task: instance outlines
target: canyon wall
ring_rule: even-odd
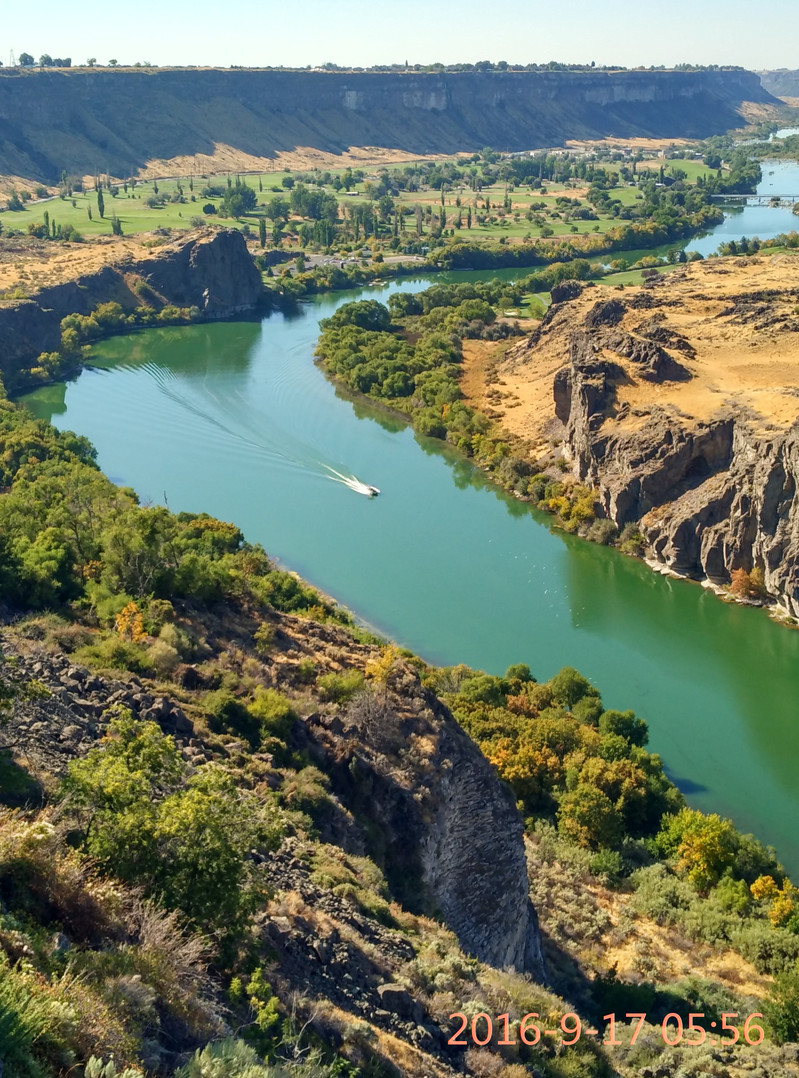
[[[0,72],[0,173],[56,183],[62,173],[132,175],[149,160],[213,153],[218,144],[261,158],[304,146],[335,153],[362,146],[391,148],[421,155],[481,150],[484,146],[510,151],[557,145],[568,139],[643,136],[673,138],[704,137],[740,124],[740,110],[744,102],[776,103],[754,74],[742,70],[696,71],[393,73],[344,73],[198,69],[92,69],[27,71],[8,69]]]
[[[549,414],[508,410],[502,420],[517,433],[546,435],[580,481],[594,488],[603,514],[621,529],[633,524],[644,539],[646,557],[670,571],[727,588],[735,570],[760,570],[767,594],[792,616],[799,616],[799,316],[796,256],[780,255],[765,259],[725,259],[684,267],[664,277],[654,277],[643,288],[615,290],[570,283],[553,290],[553,303],[538,330],[510,351],[498,368],[508,394],[547,394],[551,402]]]
[[[133,258],[121,246],[108,248],[109,260],[106,265],[68,281],[42,288],[30,298],[0,302],[0,375],[7,376],[42,353],[59,351],[61,342],[60,320],[72,313],[87,315],[101,303],[119,302],[125,310],[143,305],[156,306],[196,307],[206,318],[223,318],[255,309],[263,297],[262,281],[241,233],[233,228],[188,237],[154,250],[150,257]]]

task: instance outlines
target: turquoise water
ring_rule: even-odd
[[[106,342],[93,350],[95,367],[70,384],[43,388],[25,399],[35,413],[88,436],[97,447],[101,466],[112,478],[175,510],[207,511],[241,526],[248,538],[355,611],[366,623],[437,663],[464,663],[496,673],[519,661],[528,662],[538,678],[547,678],[564,665],[576,666],[600,688],[607,706],[633,708],[650,722],[651,743],[694,806],[723,813],[776,846],[793,872],[799,872],[799,793],[795,779],[799,750],[799,634],[776,626],[760,611],[724,604],[697,585],[658,576],[639,562],[552,530],[551,521],[489,484],[480,472],[435,441],[419,439],[399,420],[335,389],[312,362],[319,320],[356,294],[317,297],[290,316],[276,313],[260,322],[236,322],[154,330]],[[382,488],[377,499],[361,497],[338,480],[331,470]],[[385,299],[390,291],[419,289],[420,282],[406,281],[357,294]]]
[[[726,219],[705,236],[696,237],[684,245],[686,252],[697,251],[705,256],[716,252],[721,242],[738,241],[743,237],[769,239],[786,232],[799,231],[799,219],[789,206],[756,205],[748,202],[743,206],[732,204],[724,204]],[[794,161],[774,160],[761,161],[762,179],[757,188],[758,195],[768,196],[775,194],[799,196],[799,163]],[[793,129],[786,129],[791,134]]]

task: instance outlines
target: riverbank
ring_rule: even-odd
[[[37,1000],[52,967],[52,932],[67,929],[71,968],[80,972],[82,993],[69,999],[71,1024],[53,1027],[56,1045],[106,1055],[112,1038],[95,1016],[114,1006],[116,982],[94,975],[95,948],[117,955],[116,918],[129,914],[124,965],[170,1018],[176,1010],[184,1024],[145,1040],[125,1010],[111,1032],[126,1033],[126,1061],[177,1062],[175,1055],[235,1028],[264,1054],[281,1050],[311,1016],[324,1051],[358,1062],[403,1058],[410,1077],[484,1072],[450,1049],[452,1008],[467,993],[481,1007],[520,1006],[600,1020],[620,989],[647,1008],[656,1045],[663,1016],[695,1009],[698,991],[722,993],[732,1012],[781,1014],[769,980],[799,955],[794,892],[773,852],[721,819],[687,810],[659,757],[647,751],[648,727],[630,711],[607,710],[596,688],[572,668],[536,682],[523,662],[494,678],[461,665],[442,670],[396,648],[366,645],[352,637],[340,612],[245,541],[239,528],[206,515],[143,505],[98,472],[89,442],[33,422],[23,410],[4,402],[1,442],[4,597],[25,605],[2,635],[0,682],[12,709],[3,724],[0,794],[38,807],[25,819],[0,809],[5,825],[0,864],[29,869],[6,903],[28,909],[24,924],[4,933],[0,957],[25,944],[28,961],[43,977],[28,989]],[[170,949],[138,932],[133,890],[138,887],[187,920],[183,932],[204,931],[214,964],[196,980],[171,984]],[[637,1073],[639,1057],[615,1043],[562,1049],[547,1044],[525,1057],[547,1078],[560,1078],[564,1058],[588,1075]],[[66,771],[71,798],[64,807],[76,845],[67,851],[43,801]],[[694,834],[714,834],[721,827],[723,859],[685,858]],[[84,857],[92,857],[93,919],[82,928]],[[793,1073],[776,1033],[762,1050],[772,1066]],[[5,450],[36,438],[36,457],[17,461]],[[669,1076],[689,1058],[678,1050],[658,1065]],[[125,805],[108,813],[107,801],[129,777]],[[208,484],[200,443],[193,443],[192,468]],[[285,1017],[278,1043],[262,1015]],[[668,933],[655,922],[676,893]],[[5,964],[2,986],[18,985],[18,967]],[[59,510],[75,498],[85,511],[65,520]],[[44,886],[55,915],[30,901]],[[135,394],[125,401],[129,428],[136,429]],[[157,979],[147,960],[148,946],[162,961]],[[641,986],[639,954],[645,952],[649,982]],[[158,353],[151,339],[147,367],[157,369]],[[190,327],[196,332],[236,328],[217,325]],[[357,1023],[358,1040],[343,1033]]]
[[[574,478],[596,489],[605,514],[619,529],[633,525],[640,529],[648,556],[669,570],[736,591],[745,599],[770,599],[784,616],[796,617],[799,605],[794,577],[799,555],[790,538],[797,509],[793,496],[793,451],[795,424],[799,421],[796,325],[796,255],[784,254],[766,258],[722,259],[689,265],[640,289],[589,289],[552,308],[539,331],[500,357],[495,368],[503,393],[492,396],[493,412],[502,429],[532,446],[555,445]]]

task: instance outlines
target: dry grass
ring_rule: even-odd
[[[685,425],[709,420],[729,407],[746,416],[756,431],[790,427],[799,417],[799,343],[796,284],[799,256],[791,253],[765,257],[717,259],[685,266],[666,277],[652,295],[673,304],[663,308],[664,324],[686,338],[696,350],[695,359],[672,353],[691,373],[691,380],[657,385],[641,379],[634,364],[612,352],[606,355],[623,368],[629,380],[617,388],[617,403],[630,406],[625,419],[613,421],[618,430],[632,430],[647,423],[647,414],[656,405],[681,416]],[[554,418],[553,381],[556,372],[568,363],[571,334],[583,328],[584,317],[595,303],[617,297],[627,302],[641,289],[587,288],[580,297],[557,311],[534,348],[526,341],[509,349],[497,368],[505,396],[492,401],[498,419],[508,432],[539,446],[547,442],[547,428]],[[466,350],[463,383],[468,397],[478,402],[480,373],[487,360],[476,350]],[[780,297],[750,301],[765,308],[761,314],[733,308],[735,296],[780,291]],[[620,327],[632,332],[655,311],[628,310]]]
[[[645,972],[647,978],[666,985],[695,975],[699,969],[703,977],[716,980],[734,994],[763,998],[768,992],[772,979],[757,972],[753,966],[734,951],[704,944],[689,939],[673,927],[663,926],[640,915],[630,915],[631,896],[609,890],[595,883],[585,885],[599,908],[603,910],[609,919],[609,927],[596,950],[597,957],[608,970],[615,965],[621,980],[635,980]]]
[[[74,280],[82,276],[98,272],[107,265],[122,265],[142,260],[152,256],[153,234],[143,233],[134,238],[105,236],[81,243],[49,243],[19,238],[4,239],[0,245],[0,293],[22,289],[28,297],[33,296],[39,289]],[[186,231],[180,234],[179,242],[184,243],[196,233]]]
[[[310,147],[299,146],[290,151],[282,151],[271,157],[253,155],[223,143],[214,143],[213,154],[184,155],[166,159],[153,158],[138,173],[139,178],[146,179],[230,172],[242,173],[316,169],[375,168],[424,160],[442,160],[441,154],[422,157],[400,150],[369,146],[353,146],[341,154],[334,154]]]

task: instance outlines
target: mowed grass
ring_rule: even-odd
[[[443,208],[446,215],[446,229],[455,227],[456,237],[473,240],[495,240],[502,237],[518,242],[543,237],[550,230],[553,237],[603,233],[624,222],[607,214],[597,214],[597,220],[565,219],[567,208],[558,204],[558,198],[568,198],[582,207],[591,208],[585,196],[587,188],[583,181],[572,181],[565,184],[545,183],[544,194],[524,188],[508,189],[505,183],[498,183],[475,192],[465,185],[445,190]],[[407,213],[418,205],[431,208],[435,217],[442,209],[441,191],[423,190],[417,192],[401,192],[397,203]],[[633,188],[620,187],[609,190],[609,196],[631,205],[639,193]],[[405,217],[406,232],[415,233],[415,218]],[[471,229],[467,224],[467,213],[470,209],[472,217]],[[510,202],[510,210],[505,209],[506,192]],[[422,234],[428,235],[429,229],[425,221]],[[456,226],[459,213],[461,217],[460,231]],[[486,208],[486,199],[491,203],[491,210]],[[486,219],[478,222],[478,216]]]
[[[702,160],[682,158],[672,159],[649,159],[638,163],[637,168],[639,173],[645,170],[653,170],[658,171],[662,165],[667,176],[672,170],[679,169],[686,173],[687,182],[694,184],[700,176],[705,179],[716,175],[716,171],[707,167]]]
[[[208,184],[225,187],[227,176],[198,177],[140,182],[133,187],[129,185],[127,193],[120,184],[115,198],[103,187],[104,218],[99,217],[97,191],[77,192],[64,198],[59,197],[28,203],[24,210],[3,212],[0,219],[4,231],[10,228],[26,231],[29,224],[41,225],[47,212],[50,224],[71,225],[86,237],[112,234],[111,217],[117,215],[125,235],[148,231],[158,228],[189,228],[194,217],[204,218],[202,207],[209,202],[217,206],[221,199],[202,195],[202,189]],[[290,174],[284,171],[244,177],[256,191],[260,202],[287,195],[281,180]],[[165,197],[165,204],[161,207],[149,207],[146,201],[157,193],[158,197]],[[183,187],[183,202],[171,200],[173,196],[179,197],[178,185]],[[239,222],[229,219],[228,224],[240,227],[247,223],[246,218]]]
[[[118,184],[116,198],[104,187],[104,217],[99,217],[97,191],[77,192],[72,196],[28,203],[24,211],[0,213],[2,228],[26,232],[29,225],[41,225],[47,212],[51,224],[70,225],[86,237],[112,234],[112,215],[118,218],[125,236],[160,228],[187,229],[200,220],[222,221],[229,226],[257,230],[258,222],[272,198],[290,198],[290,189],[283,184],[290,177],[297,183],[299,174],[283,170],[241,176],[256,192],[258,203],[255,212],[239,220],[203,214],[203,206],[210,203],[218,208],[221,198],[201,193],[208,184],[223,189],[229,180],[227,174],[138,182],[126,190]],[[575,179],[563,183],[545,182],[543,192],[499,182],[475,192],[463,182],[444,190],[443,208],[446,214],[446,230],[455,228],[455,236],[472,241],[505,239],[513,244],[549,236],[556,238],[604,233],[624,222],[607,214],[598,214],[596,220],[567,219],[568,208],[557,200],[564,197],[588,209],[586,181]],[[403,216],[404,240],[412,240],[416,235],[415,207],[430,208],[436,222],[442,208],[441,191],[425,187],[415,192],[401,191],[394,201]],[[367,191],[379,178],[378,170],[364,168],[365,177],[351,187],[349,194],[328,184],[325,188],[345,207],[367,199]],[[672,161],[653,160],[639,163],[639,169],[679,168],[688,173],[690,183],[698,176],[713,174],[699,161],[676,159]],[[642,196],[636,188],[624,185],[608,191],[610,197],[632,207]],[[156,195],[164,200],[163,206],[149,206],[147,201]],[[325,170],[332,178],[347,171],[342,168]],[[421,236],[429,236],[430,226],[425,218]],[[401,173],[405,164],[388,168]],[[467,227],[467,212],[471,210],[471,228]],[[455,227],[460,213],[461,228]],[[505,209],[506,196],[511,208]]]

